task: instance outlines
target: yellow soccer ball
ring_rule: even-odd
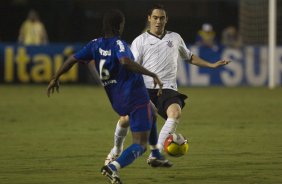
[[[179,133],[171,133],[166,139],[164,143],[164,149],[167,154],[171,156],[178,157],[182,156],[186,154],[187,154],[189,147],[187,139],[181,134]]]

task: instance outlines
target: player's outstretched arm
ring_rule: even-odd
[[[229,63],[231,62],[227,60],[220,60],[214,63],[209,63],[211,62],[206,61],[203,59],[195,55],[192,55],[192,58],[190,62],[192,64],[202,67],[215,68],[226,65]]]
[[[162,93],[162,87],[163,85],[159,78],[156,74],[151,72],[145,68],[135,62],[131,61],[129,58],[125,58],[125,57],[120,59],[120,63],[128,70],[134,72],[149,76],[151,76],[154,80],[154,87],[155,89],[156,85],[159,85],[159,88],[158,95],[161,95]]]
[[[74,64],[78,62],[79,61],[72,56],[70,56],[63,64],[55,74],[54,76],[49,83],[49,84],[47,88],[47,96],[50,97],[50,94],[55,92],[53,91],[56,89],[57,92],[59,92],[59,80],[60,76],[69,70]]]

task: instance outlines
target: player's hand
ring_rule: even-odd
[[[213,68],[215,68],[226,65],[232,61],[226,60],[220,60],[215,63],[213,63]]]
[[[59,92],[59,81],[54,79],[52,79],[49,84],[47,88],[47,96],[50,97],[51,92],[53,95],[55,88],[58,94]]]
[[[158,91],[157,96],[160,96],[162,94],[162,90],[163,84],[160,80],[157,75],[153,77],[154,83],[154,87],[155,89],[158,84],[159,86],[159,87]]]

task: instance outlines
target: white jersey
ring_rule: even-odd
[[[131,49],[134,56],[136,62],[137,62],[150,71],[157,74],[164,85],[163,86],[164,89],[170,89],[177,90],[177,85],[176,81],[177,73],[177,62],[179,56],[186,60],[191,60],[192,54],[190,50],[186,46],[183,40],[179,34],[172,32],[167,31],[162,38],[157,37],[149,32],[145,32],[140,35],[132,42]],[[148,76],[143,75],[144,80],[146,87],[153,90],[154,86],[153,78]]]

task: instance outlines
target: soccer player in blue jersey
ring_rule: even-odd
[[[121,116],[128,115],[130,120],[130,126],[132,133],[132,137],[133,143],[114,161],[102,167],[101,171],[103,175],[107,176],[111,183],[122,184],[117,171],[122,168],[132,163],[135,159],[143,154],[146,150],[148,139],[150,145],[155,146],[151,153],[157,158],[156,165],[164,165],[170,163],[160,153],[156,146],[158,137],[155,119],[153,111],[146,88],[143,81],[142,74],[153,78],[155,85],[159,85],[159,94],[161,94],[162,84],[157,75],[149,71],[133,61],[133,55],[128,46],[124,41],[120,39],[124,26],[125,21],[124,16],[119,10],[111,10],[104,15],[103,22],[103,28],[104,36],[91,41],[82,49],[67,59],[62,66],[56,73],[50,82],[46,92],[48,96],[56,90],[59,91],[59,79],[61,75],[67,71],[76,63],[80,61],[88,63],[94,61],[96,70],[97,70],[106,92],[114,110]]]

